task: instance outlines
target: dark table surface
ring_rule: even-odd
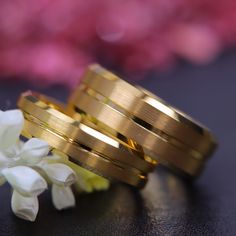
[[[16,218],[12,213],[10,207],[10,200],[11,194],[9,186],[3,186],[0,190],[0,235],[58,235],[177,235],[236,235],[236,154],[236,125],[236,51],[227,53],[210,65],[198,67],[184,64],[167,73],[152,75],[145,80],[138,83],[155,93],[172,104],[188,113],[212,129],[218,138],[220,145],[216,153],[209,161],[203,174],[191,186],[178,178],[162,167],[158,167],[155,173],[151,175],[150,181],[144,190],[140,192],[121,184],[114,185],[106,192],[78,196],[76,208],[60,212],[56,211],[52,206],[50,192],[44,193],[40,198],[40,211],[35,223],[30,223]],[[15,108],[15,103],[20,92],[30,88],[46,93],[62,100],[66,99],[68,92],[63,86],[44,88],[24,82],[19,82],[7,80],[0,80],[0,109],[6,109]]]

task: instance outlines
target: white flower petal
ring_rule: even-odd
[[[8,167],[9,163],[10,163],[10,159],[8,158],[7,157],[5,154],[6,153],[0,152],[0,170],[4,168]]]
[[[75,198],[73,193],[70,187],[64,187],[53,184],[52,189],[52,197],[53,203],[56,209],[60,210],[68,208],[76,206],[75,205]]]
[[[36,196],[40,194],[47,188],[47,184],[45,180],[34,170],[28,167],[24,166],[15,166],[17,167],[7,168],[2,171],[2,173],[7,180],[13,188],[21,194],[25,196]]]
[[[79,192],[84,191],[88,193],[90,193],[96,190],[100,191],[102,190],[106,190],[109,188],[110,184],[109,180],[106,179],[93,173],[93,172],[87,170],[67,160],[64,160],[63,163],[64,163],[73,169],[76,173],[78,178],[76,183],[75,186]]]
[[[60,185],[69,186],[75,182],[76,182],[77,178],[76,174],[75,173],[71,168],[66,165],[59,163],[55,163],[51,164],[47,164],[43,166],[43,169],[46,173],[53,183]]]
[[[0,115],[0,128],[1,126],[0,133],[0,149],[5,149],[16,143],[19,138],[21,132],[23,128],[24,122],[24,118],[22,112],[19,110],[9,110],[11,111],[1,112]]]
[[[24,144],[24,142],[20,140],[17,140],[17,142],[15,144],[4,150],[1,151],[9,158],[16,160],[20,159],[19,158],[18,156]],[[1,123],[0,125],[1,127]]]
[[[23,146],[21,151],[19,155],[23,161],[24,161],[29,164],[36,164],[41,161],[43,157],[47,156],[47,155],[49,151],[49,147],[48,143],[42,140],[35,138],[31,138],[33,139],[28,140]]]
[[[17,217],[30,221],[35,221],[39,208],[38,198],[36,197],[25,197],[20,194],[16,191],[13,191],[13,193],[11,201],[11,206],[12,210]]]

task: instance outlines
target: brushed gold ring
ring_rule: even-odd
[[[161,162],[163,162],[171,164],[182,170],[190,175],[194,175],[200,172],[203,165],[203,161],[199,158],[194,158],[191,154],[191,150],[189,150],[189,153],[174,146],[169,143],[168,140],[144,128],[118,111],[108,105],[101,102],[95,99],[82,91],[77,91],[76,93],[79,98],[76,104],[79,108],[78,112],[83,112],[90,115],[106,125],[110,127],[123,135],[135,140],[138,143],[142,145],[147,155],[154,158],[159,157]],[[72,114],[77,111],[74,107],[74,110]]]
[[[62,106],[55,103],[45,102],[45,97],[40,101],[40,95],[34,94],[30,92],[26,92],[19,97],[18,105],[22,110],[24,112],[26,123],[24,131],[33,136],[44,139],[53,147],[58,149],[63,152],[70,155],[71,160],[84,162],[87,167],[88,164],[83,155],[81,159],[76,153],[80,152],[67,151],[71,144],[73,144],[72,150],[77,150],[74,146],[78,146],[80,151],[82,149],[88,153],[90,149],[89,157],[95,160],[88,163],[96,162],[96,155],[104,162],[104,168],[100,162],[98,170],[92,165],[90,169],[94,167],[94,172],[98,171],[100,175],[113,178],[115,174],[119,172],[119,171],[108,170],[107,163],[115,168],[121,169],[125,171],[124,176],[119,175],[114,178],[133,185],[143,186],[147,179],[145,173],[152,171],[155,165],[153,163],[140,158],[140,156],[136,155],[134,151],[130,151],[130,147],[121,143],[114,139],[86,125],[79,121],[76,121],[60,111],[61,107]],[[127,177],[128,172],[132,176],[128,179]],[[103,174],[102,169],[107,169]],[[129,179],[133,179],[133,182]]]
[[[25,123],[23,133],[27,138],[34,137],[40,138],[49,143],[49,145],[58,150],[64,153],[69,156],[69,160],[74,163],[79,165],[82,167],[95,173],[112,181],[121,181],[136,187],[140,188],[144,187],[147,181],[147,177],[144,175],[136,173],[127,169],[120,165],[112,163],[109,159],[104,158],[97,153],[90,150],[86,150],[85,148],[80,146],[77,144],[73,143],[69,140],[34,122],[25,119]]]
[[[199,124],[186,115],[170,106],[154,95],[142,88],[135,87],[98,65],[91,65],[82,78],[82,83],[73,93],[69,101],[69,111],[72,116],[77,112],[83,112],[109,127],[119,133],[133,140],[143,147],[147,155],[162,162],[162,163],[191,176],[197,176],[201,171],[205,163],[205,159],[212,153],[216,145],[215,139],[208,129]]]
[[[215,147],[216,141],[214,137],[208,129],[187,115],[168,104],[160,98],[143,88],[136,86],[136,87],[123,80],[119,77],[97,64],[89,66],[82,78],[82,83],[102,96],[122,109],[138,118],[142,121],[164,132],[168,135],[188,145],[193,149],[200,152],[205,156],[209,155]]]

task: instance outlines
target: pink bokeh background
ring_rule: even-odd
[[[81,74],[89,63],[98,62],[111,67],[117,67],[131,79],[144,78],[146,73],[152,70],[170,70],[181,58],[196,64],[206,64],[215,59],[224,49],[234,47],[236,43],[236,0],[217,1],[209,0],[148,0],[144,1],[138,0],[121,0],[117,1],[111,0],[88,0],[84,1],[74,0],[2,0],[0,4],[0,74],[9,78],[21,78],[38,81],[42,84],[62,83],[72,88],[78,82]]]

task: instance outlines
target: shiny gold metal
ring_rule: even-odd
[[[96,152],[92,150],[88,150],[69,139],[61,136],[56,133],[37,123],[30,121],[26,117],[23,133],[26,137],[37,137],[42,139],[46,141],[54,148],[64,153],[69,156],[69,160],[95,173],[111,180],[115,180],[124,182],[133,186],[141,188],[145,185],[147,181],[147,177],[140,173],[136,173],[125,167],[121,165],[112,162],[112,161],[101,156]]]
[[[144,173],[152,171],[155,166],[155,162],[147,161],[144,156],[141,156],[138,150],[131,150],[133,146],[128,144],[119,142],[111,137],[96,130],[83,123],[80,116],[77,121],[66,115],[62,104],[55,102],[57,101],[51,102],[48,97],[31,92],[27,92],[22,94],[18,101],[18,105],[24,113],[27,125],[32,128],[24,128],[24,134],[27,133],[31,135],[45,140],[54,147],[68,154],[67,149],[69,144],[65,147],[58,144],[56,140],[60,143],[64,140],[77,146],[93,153],[89,155],[94,157],[95,154],[104,159],[107,162],[128,172],[123,176],[116,176],[116,179],[130,184],[135,185],[134,181],[139,182],[141,187],[147,179]],[[107,177],[113,178],[115,172],[111,173],[113,170],[100,173],[99,171],[103,169],[99,163],[99,169],[92,170],[97,173],[97,171],[101,174]],[[71,158],[71,160],[75,159],[75,162],[80,161],[82,162],[83,158],[78,157],[74,154]],[[131,177],[127,179],[127,173],[132,173]],[[132,182],[130,179],[137,179]]]
[[[135,168],[145,173],[152,171],[155,166],[155,163],[149,162],[146,161],[139,156],[133,154],[137,154],[137,150],[131,150],[133,146],[122,143],[112,138],[112,137],[102,133],[95,129],[90,127],[82,122],[80,116],[80,120],[75,120],[63,113],[63,107],[57,104],[56,109],[54,109],[56,102],[53,103],[44,96],[40,95],[36,95],[31,92],[26,93],[22,94],[18,102],[18,106],[25,112],[31,115],[36,118],[42,122],[48,127],[53,130],[60,135],[68,137],[73,140],[92,149],[109,157],[109,158]]]
[[[152,93],[140,87],[136,87],[123,80],[109,71],[96,64],[89,66],[82,79],[82,83],[91,89],[95,91],[104,98],[124,110],[131,115],[137,118],[142,122],[152,127],[152,128],[160,130],[170,136],[188,145],[193,149],[201,153],[206,157],[214,150],[216,143],[215,139],[208,129],[204,127],[182,112],[174,108]]]
[[[107,126],[108,126],[125,136],[131,139],[134,139],[138,144],[142,145],[144,149],[146,154],[151,157],[159,160],[163,163],[168,163],[173,166],[175,166],[188,174],[193,176],[199,173],[204,163],[200,158],[195,158],[192,154],[190,149],[180,149],[172,145],[168,140],[153,132],[151,132],[147,129],[141,126],[134,121],[118,111],[108,105],[101,102],[95,99],[82,91],[77,90],[76,94],[77,94],[79,98],[77,101],[76,106],[78,106],[81,113],[81,110],[86,113],[95,118]]]
[[[105,130],[113,130],[112,133],[117,132],[136,142],[144,148],[146,154],[151,157],[176,170],[192,176],[197,176],[201,171],[205,163],[205,160],[214,149],[216,145],[215,139],[208,130],[181,112],[168,105],[159,98],[144,89],[133,86],[98,65],[91,65],[88,69],[82,79],[82,83],[75,91],[72,95],[69,101],[70,116],[76,112],[85,113],[90,120],[94,121],[98,124],[102,122]]]
[[[29,91],[22,94],[18,102],[20,106],[21,106],[29,112],[37,117],[40,117],[41,120],[45,122],[49,122],[50,127],[54,127],[56,129],[60,128],[54,125],[59,123],[66,128],[62,130],[64,135],[69,135],[74,134],[70,132],[71,128],[75,134],[74,126],[68,126],[68,123],[74,122],[86,125],[93,129],[100,131],[96,133],[97,135],[95,142],[97,142],[103,138],[108,141],[111,141],[113,144],[116,140],[116,145],[123,150],[127,150],[133,154],[139,156],[142,160],[137,159],[137,168],[144,172],[148,172],[152,171],[157,163],[144,155],[142,147],[138,145],[134,142],[122,136],[118,138],[113,136],[111,137],[110,133],[98,127],[92,122],[90,122],[82,117],[80,113],[76,115],[76,121],[72,119],[66,115],[66,109],[65,105],[50,97],[34,92]],[[116,153],[113,149],[112,154],[114,151],[114,155],[118,155],[122,154],[126,160],[124,160],[125,164],[131,158],[121,153]],[[143,159],[148,161],[149,163],[144,162]],[[136,162],[132,166],[136,167]],[[137,157],[132,156],[133,159]],[[99,144],[98,146],[103,146]]]

